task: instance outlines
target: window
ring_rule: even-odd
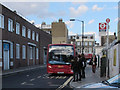
[[[26,46],[24,44],[22,47],[22,59],[26,59]]]
[[[13,58],[13,43],[11,43],[10,46],[10,58]]]
[[[4,16],[0,14],[0,28],[4,28]]]
[[[36,41],[38,41],[38,33],[36,33]]]
[[[80,42],[77,42],[78,47],[80,44]]]
[[[0,40],[0,52],[2,52],[2,40]],[[2,60],[2,53],[0,53],[0,57]]]
[[[33,59],[33,55],[31,54],[33,54],[31,45],[30,47],[30,59]]]
[[[88,42],[85,42],[85,46],[89,45],[88,44]]]
[[[36,59],[38,59],[38,48],[36,48]]]
[[[71,41],[71,44],[73,44],[73,41]]]
[[[81,41],[81,46],[84,45],[84,41],[83,44]]]
[[[92,53],[92,48],[89,48],[89,53]]]
[[[16,58],[19,59],[20,57],[20,45],[18,44],[16,44]]]
[[[13,31],[13,19],[12,21],[9,17],[8,22],[8,31],[14,32]]]
[[[24,25],[22,28],[22,36],[25,37],[26,37],[26,27]]]
[[[20,24],[16,22],[16,34],[20,34]]]
[[[89,46],[93,45],[92,44],[92,42],[89,42]]]
[[[35,40],[35,32],[33,30],[32,35],[32,40]]]
[[[88,49],[86,47],[84,50],[85,53],[88,53]]]
[[[32,30],[28,29],[28,37],[30,40],[31,36],[31,31]]]

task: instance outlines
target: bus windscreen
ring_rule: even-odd
[[[49,56],[48,63],[51,64],[72,64],[70,63],[72,58],[74,55],[74,49],[72,45],[53,45],[49,47]]]

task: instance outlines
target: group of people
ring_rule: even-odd
[[[84,54],[80,55],[73,57],[71,64],[72,63],[71,69],[72,67],[73,73],[73,82],[77,81],[81,81],[81,78],[85,78],[85,72],[86,62]]]

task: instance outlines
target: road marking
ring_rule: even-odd
[[[36,79],[34,78],[29,81],[34,81]]]
[[[28,84],[24,84],[27,85],[35,85],[31,83],[26,83]]]
[[[29,75],[25,75],[28,77],[29,77]]]
[[[55,78],[58,79],[60,77],[58,76]]]
[[[42,77],[40,76],[36,77],[38,78]]]
[[[72,75],[65,83],[56,89],[56,90],[60,90],[66,86],[71,80],[73,77]]]
[[[23,82],[23,83],[20,84],[22,85],[27,84],[25,83],[27,82]]]
[[[62,78],[65,79],[67,77],[65,76]]]
[[[45,78],[50,78],[48,76]]]
[[[51,79],[55,77],[53,76],[51,77],[49,78]]]

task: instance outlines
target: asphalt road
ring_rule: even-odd
[[[2,86],[3,90],[5,88],[32,88],[36,89],[34,88],[48,89],[52,89],[56,90],[55,89],[59,90],[60,89],[64,90],[65,88],[70,89],[72,88],[68,86],[70,85],[68,84],[70,80],[71,77],[72,79],[72,76],[70,75],[53,75],[47,74],[46,69],[47,68],[43,67],[42,68],[31,70],[18,73],[10,75],[4,76],[2,78]]]

